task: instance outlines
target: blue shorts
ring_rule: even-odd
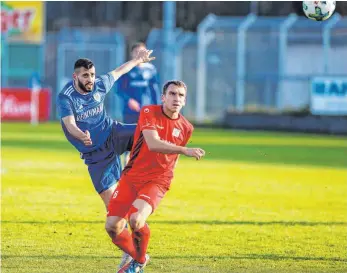
[[[134,132],[136,128],[136,124],[125,124],[115,121],[113,121],[112,130],[109,136],[103,145],[96,150],[88,153],[83,153],[81,156],[88,168],[89,173],[96,191],[100,194],[102,192],[108,189],[116,183],[120,177],[122,169],[120,157],[125,151],[130,151],[133,143]]]

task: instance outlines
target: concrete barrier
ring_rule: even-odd
[[[322,116],[306,115],[304,116],[288,115],[260,114],[246,113],[239,114],[233,113],[225,113],[224,126],[227,127],[237,129],[248,129],[267,130],[286,131],[299,132],[322,133],[342,135],[347,135],[347,116]]]

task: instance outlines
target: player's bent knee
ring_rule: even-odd
[[[137,212],[130,215],[130,217],[129,222],[132,229],[136,231],[137,230],[141,229],[144,225],[146,220],[141,214]]]
[[[105,225],[105,229],[112,239],[113,238],[119,234],[124,230],[126,224],[126,220],[122,218],[113,216],[109,217],[108,217]]]

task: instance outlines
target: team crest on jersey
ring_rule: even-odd
[[[174,137],[179,137],[181,130],[180,130],[176,128],[174,128],[172,134]]]
[[[96,101],[100,102],[101,101],[101,97],[99,93],[98,92],[93,95],[93,96]]]
[[[147,108],[145,108],[144,111],[144,113],[149,113],[149,109]]]

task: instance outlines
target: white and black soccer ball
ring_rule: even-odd
[[[336,1],[303,1],[303,10],[307,18],[317,21],[323,21],[329,19],[334,12],[336,7]]]

